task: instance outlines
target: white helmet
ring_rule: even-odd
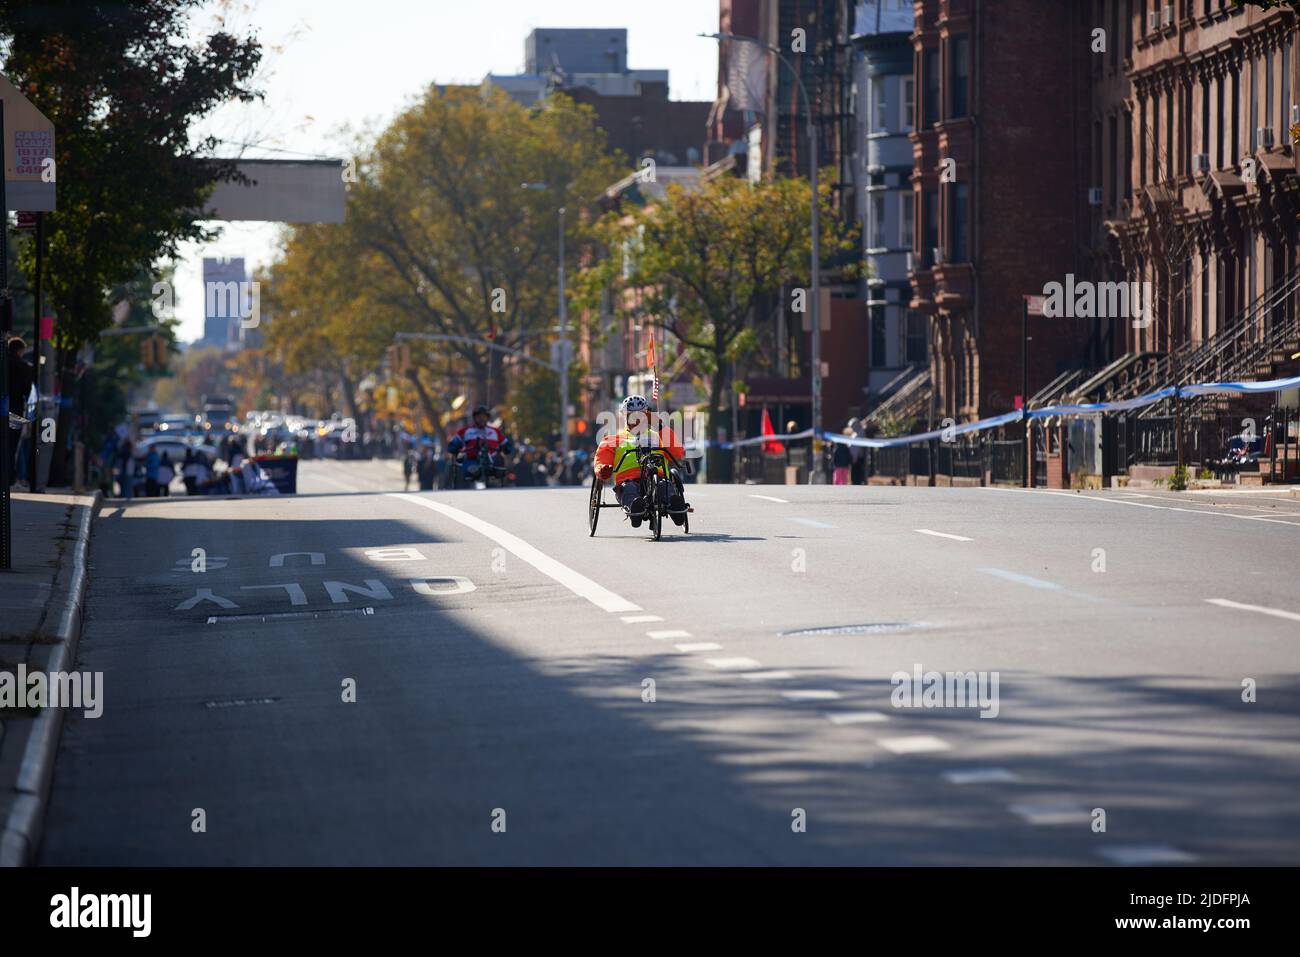
[[[645,398],[638,394],[632,394],[625,398],[620,405],[620,412],[624,414],[639,412],[646,412],[649,408],[649,404]]]

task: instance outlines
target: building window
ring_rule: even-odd
[[[1271,50],[1264,57],[1264,126],[1272,130],[1275,120],[1274,101],[1273,66],[1273,54]],[[1275,143],[1278,139],[1278,130],[1273,130]]]
[[[1132,131],[1132,113],[1126,112],[1124,118],[1123,132],[1124,140],[1124,198],[1128,198],[1132,193],[1133,150]]]
[[[873,96],[873,114],[872,129],[877,132],[888,129],[887,102],[887,85],[885,77],[877,77],[872,80]]]
[[[1258,87],[1259,61],[1253,59],[1250,64],[1250,83],[1249,120],[1248,132],[1250,148],[1252,152],[1258,147],[1255,130],[1259,127],[1259,91]]]
[[[914,125],[914,112],[915,108],[914,97],[914,77],[904,77],[900,84],[901,95],[900,116],[900,128],[906,131],[912,130]]]
[[[951,80],[949,117],[954,118],[966,117],[968,109],[969,77],[970,72],[969,51],[969,38],[964,36],[958,36],[950,39],[950,59]]]
[[[1208,79],[1202,81],[1201,88],[1201,103],[1202,145],[1201,152],[1208,157],[1211,151],[1210,142],[1210,124],[1211,120],[1210,105],[1210,83]]]
[[[1239,134],[1241,111],[1241,87],[1240,70],[1232,74],[1230,81],[1232,85],[1231,132],[1231,164],[1235,167],[1238,163],[1241,156]]]
[[[1227,115],[1225,111],[1226,101],[1225,77],[1219,76],[1215,81],[1218,116],[1219,120],[1215,148],[1216,153],[1215,164],[1215,169],[1225,169],[1225,144]]]
[[[870,197],[870,248],[882,248],[886,246],[885,229],[886,222],[885,203],[885,196],[883,192],[873,192]]]
[[[1178,153],[1178,148],[1174,146],[1174,90],[1169,90],[1169,108],[1165,113],[1165,179],[1174,179],[1174,153]]]
[[[1110,62],[1112,70],[1116,69],[1118,65],[1119,40],[1120,36],[1119,25],[1119,0],[1110,0],[1111,24],[1107,41],[1110,45]]]
[[[899,244],[901,248],[909,250],[913,248],[914,234],[914,220],[913,195],[910,191],[899,194],[899,220],[900,224],[899,237]]]
[[[1292,122],[1290,108],[1292,100],[1290,72],[1292,52],[1292,39],[1288,36],[1282,48],[1280,97],[1282,113],[1280,128],[1284,135],[1283,139]]]
[[[1109,159],[1109,180],[1112,208],[1118,208],[1120,197],[1119,157],[1120,146],[1119,139],[1119,127],[1118,118],[1112,114],[1108,119],[1108,141],[1106,154]]]
[[[922,79],[924,84],[923,107],[923,125],[929,127],[939,121],[940,77],[939,55],[937,50],[925,50],[923,54],[923,62]]]
[[[968,186],[964,183],[954,183],[950,185],[949,202],[949,245],[952,262],[963,263],[969,261],[968,227],[969,223],[968,196]]]
[[[939,209],[938,204],[939,198],[937,188],[924,194],[924,211],[922,261],[928,267],[934,264],[934,254],[939,245],[938,220]]]
[[[870,322],[871,344],[870,348],[871,364],[873,368],[881,368],[888,365],[886,327],[886,307],[882,305],[872,305],[870,309]]]
[[[1147,180],[1147,143],[1146,128],[1147,102],[1144,97],[1140,102],[1139,107],[1137,136],[1139,156],[1138,175],[1138,186],[1146,185]]]
[[[913,312],[908,314],[906,334],[906,363],[911,364],[918,364],[926,361],[927,347],[927,319],[924,315]]]

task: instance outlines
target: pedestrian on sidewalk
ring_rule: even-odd
[[[156,448],[150,447],[147,452],[145,459],[146,497],[158,497],[158,482],[160,458]]]
[[[846,485],[850,484],[851,469],[853,460],[851,449],[846,443],[836,442],[832,453],[833,475],[833,485]],[[845,428],[844,435],[852,435],[851,429]]]
[[[187,495],[193,495],[197,494],[198,476],[198,458],[193,448],[187,448],[181,465],[181,472]]]
[[[9,411],[22,417],[34,382],[34,373],[32,367],[25,361],[26,342],[18,336],[11,336],[7,341],[9,353],[8,368]],[[21,440],[22,428],[10,430],[11,480],[16,483],[21,474],[17,468],[18,453],[23,444]]]
[[[163,452],[160,458],[158,470],[158,480],[159,492],[162,497],[169,497],[169,493],[170,485],[175,476],[174,470],[168,452]]]
[[[133,499],[134,489],[135,465],[134,446],[129,437],[123,437],[117,452],[118,462],[119,488],[121,497],[128,500]]]

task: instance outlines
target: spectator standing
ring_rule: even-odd
[[[135,466],[134,446],[129,437],[124,437],[117,451],[118,461],[119,488],[121,497],[128,500],[133,498],[134,488]]]
[[[155,448],[151,447],[147,451],[145,459],[146,497],[157,497],[159,493],[158,484],[160,461],[159,454]]]
[[[175,472],[168,453],[163,451],[159,461],[158,472],[158,482],[159,494],[164,497],[169,497],[169,492],[171,483],[175,476]]]
[[[10,412],[22,416],[24,412],[34,380],[33,368],[25,361],[26,343],[19,336],[11,336],[8,340],[9,357],[8,362],[8,395]],[[21,442],[22,429],[10,429],[11,478],[16,483],[20,474],[17,470],[16,463]],[[9,427],[6,420],[5,427]]]
[[[853,460],[850,447],[844,443],[836,442],[832,453],[833,475],[833,485],[849,485]],[[851,435],[851,429],[845,428],[844,435]]]

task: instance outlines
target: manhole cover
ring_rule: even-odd
[[[788,637],[814,636],[821,635],[839,635],[872,634],[902,631],[927,627],[926,623],[890,622],[880,622],[827,626],[793,630],[780,632],[779,636]]]

